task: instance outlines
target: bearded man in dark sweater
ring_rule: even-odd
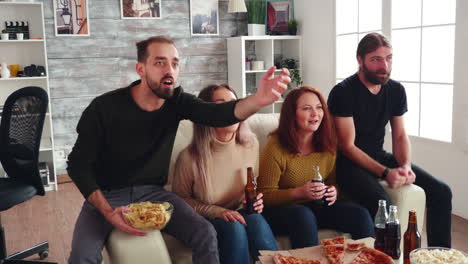
[[[141,79],[124,88],[112,91],[95,98],[83,113],[77,127],[78,137],[69,158],[67,171],[86,200],[85,200],[74,230],[70,263],[101,263],[102,259],[101,251],[110,232],[116,228],[133,235],[142,236],[147,235],[126,223],[121,213],[128,210],[127,204],[144,201],[166,201],[174,204],[174,210],[171,220],[162,231],[168,233],[193,249],[193,263],[219,263],[216,234],[211,224],[197,213],[178,196],[163,189],[167,181],[169,163],[179,122],[185,118],[204,125],[224,127],[245,119],[263,107],[278,100],[290,81],[289,73],[285,68],[278,77],[270,78],[276,68],[270,68],[261,81],[256,94],[243,99],[221,104],[207,103],[190,94],[184,92],[180,86],[176,88],[177,79],[179,74],[179,56],[173,40],[163,37],[153,37],[137,43],[138,61],[135,69]]]

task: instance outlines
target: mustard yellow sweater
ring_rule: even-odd
[[[320,172],[325,181],[325,185],[335,185],[335,170],[336,156],[326,152],[316,152],[306,155],[293,154],[283,147],[280,143],[277,135],[272,135],[269,139],[260,156],[259,173],[257,180],[259,191],[264,193],[264,205],[271,206],[295,203],[305,202],[305,200],[297,200],[292,197],[292,190],[297,187],[303,186],[307,181],[311,180],[313,173],[312,165],[318,165],[320,168]]]

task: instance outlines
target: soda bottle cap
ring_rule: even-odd
[[[378,206],[386,206],[386,200],[379,200],[378,204],[380,205]]]
[[[397,206],[395,205],[390,205],[389,207],[389,211],[395,211],[396,213],[397,210]]]

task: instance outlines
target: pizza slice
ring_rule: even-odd
[[[346,245],[346,249],[350,251],[358,251],[364,248],[365,246],[366,248],[366,244],[364,243],[347,243]]]
[[[341,236],[330,239],[325,239],[321,240],[321,244],[324,246],[340,244],[344,244],[345,242],[345,238],[344,236]]]
[[[365,247],[362,250],[352,261],[350,264],[370,264],[374,263],[385,264],[393,264],[393,261],[391,257],[382,252],[378,251],[377,250]]]
[[[273,258],[275,264],[322,264],[321,261],[317,260],[311,260],[298,258],[291,256],[284,256],[280,254],[276,253]]]
[[[336,245],[332,245],[324,246],[325,252],[325,254],[331,264],[343,264],[344,262],[345,248],[343,244],[339,245],[338,244]]]

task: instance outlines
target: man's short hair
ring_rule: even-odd
[[[155,43],[164,43],[171,44],[175,46],[175,43],[171,38],[163,36],[154,36],[140,42],[136,43],[137,51],[137,58],[138,62],[145,62],[148,56],[148,51],[147,49],[150,44]]]
[[[392,47],[390,42],[387,38],[387,37],[379,33],[370,33],[363,37],[359,43],[357,49],[356,56],[361,58],[364,59],[367,54],[372,52],[383,46],[391,48]]]

